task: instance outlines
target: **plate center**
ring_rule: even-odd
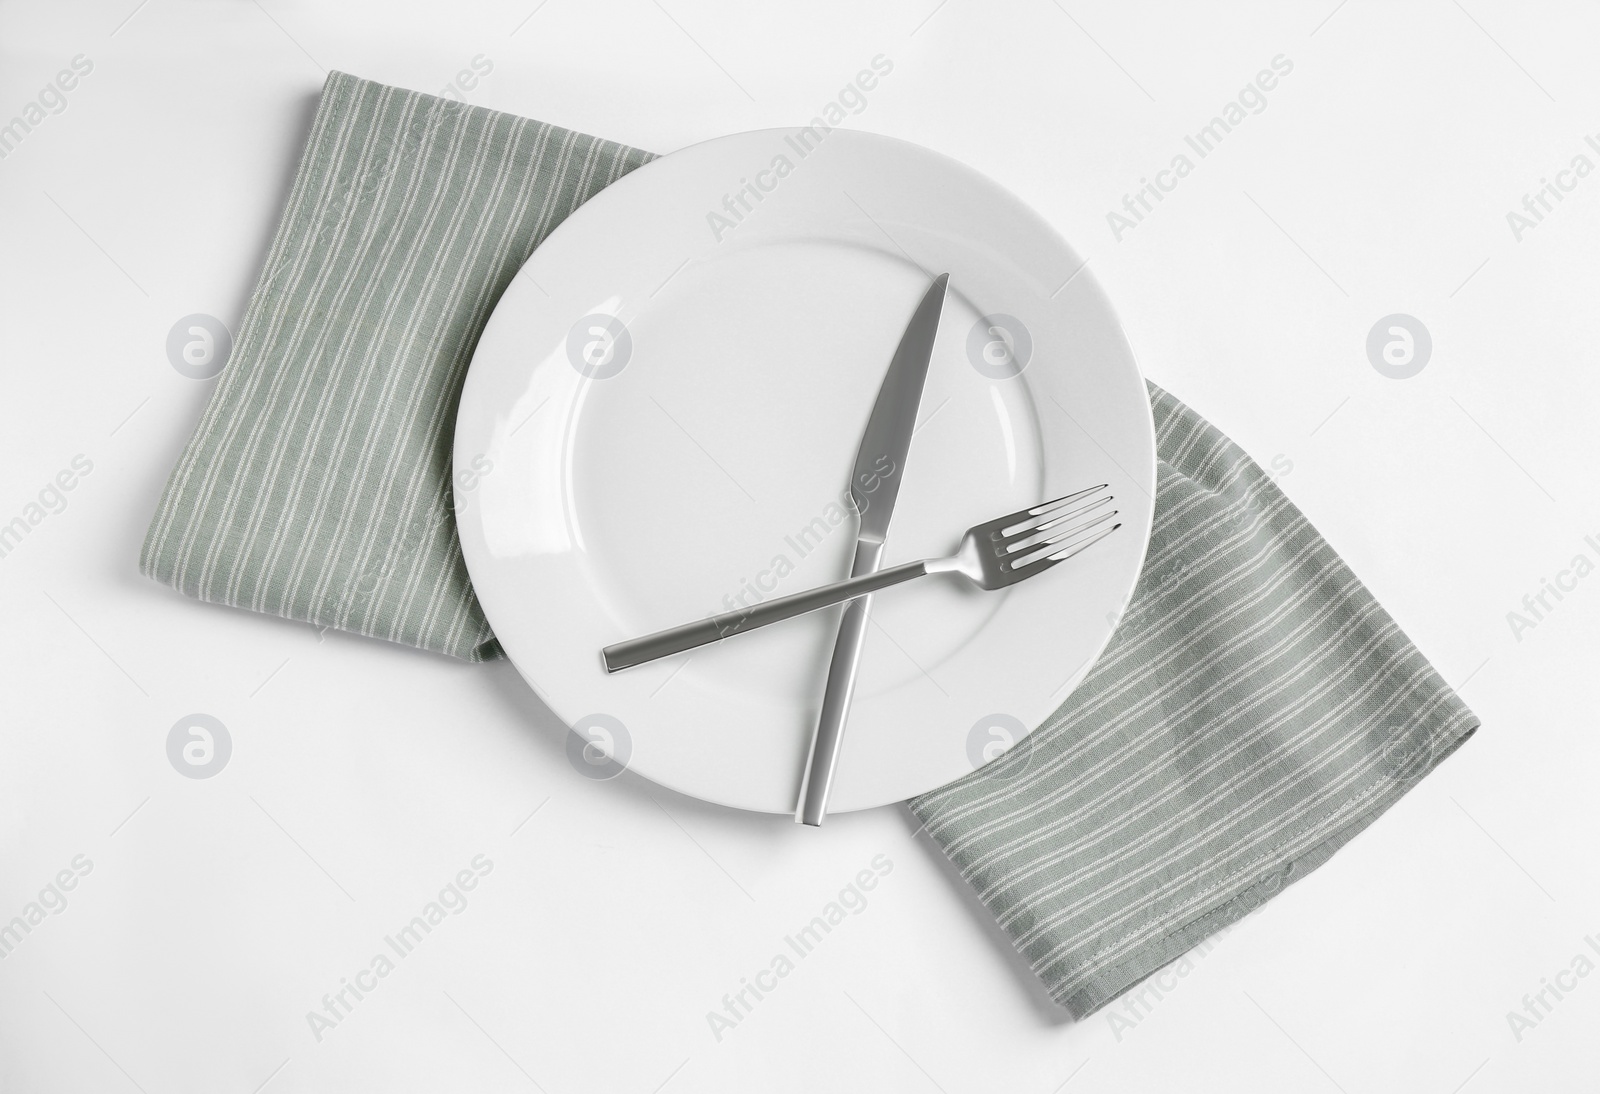
[[[846,243],[782,241],[728,248],[684,267],[627,321],[632,353],[622,373],[588,384],[578,400],[569,457],[568,506],[586,572],[620,639],[786,595],[847,576],[857,529],[846,490],[862,431],[905,323],[927,286],[926,273],[897,254]],[[969,361],[969,335],[980,316],[953,284],[947,298],[884,563],[953,552],[965,527],[1039,499],[1041,454],[1036,413],[1023,377],[996,382]],[[977,633],[1007,594],[985,594],[949,576],[922,579],[916,592],[893,589],[877,598],[858,685],[862,696],[909,686],[937,686],[937,667]],[[820,691],[838,608],[705,648],[655,671],[701,679],[715,688],[811,704]]]

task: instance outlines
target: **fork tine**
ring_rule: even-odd
[[[1030,574],[1034,572],[1039,572],[1072,557],[1105,538],[1121,527],[1119,522],[1084,540],[1073,543],[1048,556],[1037,570],[1030,570]]]
[[[1048,562],[1052,565],[1071,557],[1104,538],[1121,527],[1120,521],[1085,541],[1073,544],[1068,547],[1049,557]]]
[[[1113,495],[1104,495],[1076,505],[1070,508],[1056,509],[1044,515],[1048,519],[1014,536],[1003,539],[999,546],[1007,553],[1015,553],[1041,543],[1059,539],[1083,523],[1084,519],[1115,500]]]
[[[1060,530],[1048,539],[1029,548],[1002,563],[1002,569],[1018,571],[1048,560],[1051,565],[1068,557],[1120,527],[1120,522],[1113,526],[1083,540],[1077,538],[1117,516],[1119,510],[1113,510],[1087,521]]]
[[[1035,529],[1063,514],[1061,510],[1072,503],[1107,488],[1107,484],[1101,484],[1022,510],[1003,519],[1009,522],[996,531],[995,539],[1008,539],[1019,533]]]

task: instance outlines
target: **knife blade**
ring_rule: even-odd
[[[916,308],[892,358],[864,432],[850,480],[850,492],[860,518],[851,574],[854,578],[879,569],[885,539],[896,502],[940,319],[949,276],[946,272],[935,279]],[[818,827],[823,820],[839,755],[870,610],[871,594],[847,603],[833,650],[819,719],[811,741],[796,813],[796,822]]]

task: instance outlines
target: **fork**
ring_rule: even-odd
[[[930,574],[951,572],[960,574],[981,589],[991,591],[1008,587],[1045,571],[1105,538],[1121,526],[1120,522],[1104,527],[1120,510],[1104,510],[1114,499],[1104,483],[968,528],[955,556],[918,560],[725,613],[605,647],[602,652],[605,670],[611,673],[714,642]]]

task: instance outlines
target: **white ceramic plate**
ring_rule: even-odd
[[[610,676],[601,667],[603,645],[846,576],[856,528],[843,499],[859,440],[891,354],[932,273],[950,272],[950,287],[883,565],[951,552],[967,526],[1101,481],[1114,486],[1125,527],[1086,553],[1006,592],[982,593],[951,577],[932,577],[876,597],[830,809],[840,812],[892,803],[956,780],[1041,723],[1091,667],[1134,587],[1148,538],[1156,462],[1147,392],[1111,307],[1080,259],[1048,224],[1006,191],[957,162],[905,142],[847,131],[764,130],[716,139],[656,160],[601,192],[551,233],[503,296],[478,346],[460,405],[454,452],[460,540],[479,599],[504,649],[539,696],[587,741],[598,775],[626,766],[673,790],[738,808],[793,811],[840,609],[833,609]]]

